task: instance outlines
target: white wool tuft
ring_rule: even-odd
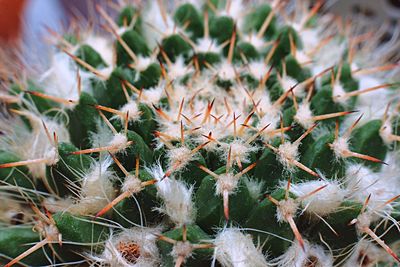
[[[326,187],[314,194],[306,198],[302,202],[303,206],[305,207],[305,211],[311,213],[315,213],[321,216],[324,216],[337,210],[342,202],[346,195],[346,191],[342,189],[337,181],[310,181],[291,185],[290,191],[298,197],[302,197],[325,185]]]
[[[302,29],[302,30],[298,32],[305,48],[313,48],[317,46],[320,42],[319,32],[315,29],[309,28],[305,29]]]
[[[267,262],[265,254],[264,256],[260,249],[256,248],[250,235],[246,235],[241,232],[238,228],[225,228],[217,235],[214,241],[215,248],[214,251],[214,258],[224,267],[245,267],[249,266],[256,267],[261,267],[272,266]]]
[[[393,141],[392,134],[393,136],[392,127],[390,120],[385,120],[382,125],[382,126],[380,130],[380,135],[383,141],[388,145],[392,143]]]
[[[319,246],[321,245],[311,244],[306,240],[304,240],[304,251],[296,240],[283,255],[279,257],[277,262],[277,266],[282,267],[289,267],[287,266],[296,267],[305,267],[309,266],[322,267],[329,267],[333,266],[333,256],[322,248],[324,247]]]
[[[176,58],[175,62],[171,64],[172,65],[168,67],[168,77],[172,80],[178,79],[181,78],[187,74],[191,71],[191,68],[187,68],[189,67],[185,64],[184,59],[182,56],[180,56]]]
[[[276,127],[278,124],[280,120],[279,114],[279,110],[277,113],[274,109],[274,107],[270,106],[271,110],[265,109],[266,113],[263,115],[258,124],[258,128],[260,128],[260,129],[268,125],[269,125],[267,129],[270,130],[276,129]],[[264,137],[268,136],[264,134],[263,137]]]
[[[153,63],[153,59],[150,57],[143,57],[142,55],[138,55],[137,57],[137,61],[135,63],[135,67],[134,65],[135,70],[139,71],[140,72],[144,71],[148,68],[151,63]]]
[[[272,116],[278,116],[280,112],[280,111],[279,107],[276,107],[272,105],[270,95],[268,90],[256,90],[253,95],[251,99],[249,96],[248,100],[251,102],[254,100],[255,103],[258,103],[257,108],[261,114],[262,115],[266,114],[267,113],[271,115]]]
[[[192,195],[193,187],[187,187],[183,182],[170,178],[166,178],[156,183],[156,187],[158,192],[159,197],[163,199],[163,205],[160,209],[160,211],[168,216],[172,222],[176,224],[177,227],[182,227],[180,226],[191,224],[195,217],[195,210],[194,205],[192,199]]]
[[[193,250],[193,245],[188,241],[178,241],[173,247],[171,254],[175,260],[176,259],[179,257],[183,257],[184,259],[185,260],[190,257],[191,257]]]
[[[164,90],[162,86],[157,86],[159,87],[154,87],[140,91],[142,92],[141,96],[140,101],[141,102],[150,106],[153,104],[158,104],[164,94]]]
[[[51,148],[45,152],[44,157],[46,160],[46,165],[51,166],[57,164],[58,160],[59,162],[59,157],[57,149],[53,147],[54,148]]]
[[[257,79],[260,80],[265,76],[269,69],[269,66],[266,66],[264,62],[260,61],[253,61],[248,64],[249,71],[252,76]]]
[[[115,198],[115,192],[112,181],[115,177],[113,172],[107,169],[113,164],[113,160],[107,157],[102,161],[94,163],[87,174],[83,177],[82,181],[81,190],[79,193],[79,198],[76,204],[72,205],[68,210],[70,212],[74,214],[80,215],[84,215],[95,214],[107,205],[111,200]]]
[[[225,81],[232,81],[235,79],[236,75],[234,67],[232,63],[227,63],[229,62],[225,61],[222,63],[217,67],[218,75],[219,78]]]
[[[122,189],[123,192],[131,192],[132,194],[140,192],[143,188],[141,184],[142,183],[140,179],[133,175],[129,175],[131,176],[126,177],[121,189]]]
[[[334,102],[339,102],[337,103],[345,104],[348,99],[349,98],[345,96],[346,92],[343,87],[341,83],[340,82],[336,82],[334,85],[333,90],[333,98],[332,98]]]
[[[312,59],[311,58],[308,54],[301,50],[297,50],[296,53],[296,59],[300,65],[303,64],[311,62]]]
[[[386,159],[387,159],[390,165],[382,166],[381,172],[374,172],[368,168],[360,164],[350,165],[346,172],[346,183],[347,189],[351,195],[353,200],[362,203],[366,200],[369,195],[371,195],[371,197],[368,205],[369,209],[374,209],[379,207],[379,212],[386,210],[387,211],[391,211],[391,205],[389,204],[382,207],[383,204],[387,201],[400,193],[400,183],[398,179],[398,174],[399,170],[397,164],[398,157],[389,154]]]
[[[240,24],[243,19],[243,11],[246,9],[242,0],[237,0],[235,1],[231,1],[230,5],[229,6],[229,10],[224,9],[222,10],[221,11],[220,15],[225,16],[229,16],[233,18],[237,23],[238,24]]]
[[[250,33],[252,34],[248,34],[244,35],[244,40],[249,43],[253,45],[258,51],[261,50],[266,47],[265,42],[266,41],[262,38],[260,38],[254,33]]]
[[[179,30],[175,28],[176,25],[171,17],[167,13],[166,18],[166,23],[164,20],[160,8],[159,4],[155,1],[151,1],[150,5],[146,5],[150,8],[145,9],[141,17],[144,18],[143,28],[143,32],[148,44],[151,48],[156,47],[157,43],[161,43],[161,41],[164,36],[168,36],[174,34],[175,31],[179,33]],[[166,6],[163,7],[166,8]]]
[[[185,146],[180,147],[171,149],[168,150],[167,155],[169,163],[169,167],[175,169],[176,171],[184,169],[190,161],[194,160],[196,157],[196,155],[192,153],[190,149]]]
[[[391,257],[382,249],[373,243],[362,239],[356,244],[350,257],[343,265],[343,267],[352,267],[356,266],[371,267],[375,266],[380,262],[392,262]]]
[[[59,142],[69,142],[69,134],[65,126],[52,119],[51,119],[26,110],[21,111],[28,120],[32,128],[30,131],[22,120],[14,120],[10,121],[0,116],[0,131],[6,133],[0,137],[0,145],[8,148],[8,150],[16,155],[21,160],[42,159],[46,159],[46,161],[42,163],[32,164],[27,165],[27,167],[34,178],[42,178],[46,177],[46,165],[52,165],[58,162],[58,153],[54,146],[53,140],[50,141],[43,126],[43,122],[50,133],[56,133],[58,138]]]
[[[298,109],[295,116],[294,117],[295,121],[299,123],[303,128],[308,129],[312,126],[314,122],[312,118],[313,116],[310,106],[308,102],[301,102],[303,103],[299,104]]]
[[[225,161],[226,161],[229,155],[229,149],[231,152],[231,160],[233,161],[237,161],[235,160],[239,159],[241,163],[249,163],[249,154],[258,150],[258,148],[249,144],[246,143],[239,139],[237,139],[232,142],[228,144],[227,143],[223,143],[221,147],[222,150],[224,154],[223,155]]]
[[[152,177],[158,181],[160,181],[165,177],[165,173],[162,167],[160,162],[158,161],[157,163],[149,167],[145,167],[146,171],[151,174]],[[168,184],[160,183],[159,186],[167,185]]]
[[[242,178],[242,179],[246,186],[249,192],[251,197],[255,200],[257,200],[262,196],[264,187],[265,185],[265,181],[261,181],[254,179],[249,178],[249,177],[246,176]]]
[[[292,217],[296,214],[299,205],[295,199],[289,198],[287,199],[286,199],[279,201],[279,205],[277,206],[277,210],[276,215],[278,222],[286,222],[288,217]]]
[[[39,77],[39,82],[42,82],[45,89],[48,94],[57,96],[65,99],[78,100],[79,98],[78,86],[78,82],[76,78],[77,74],[77,67],[74,63],[72,59],[66,54],[61,52],[53,54],[50,68]],[[89,76],[82,72],[81,71],[82,85],[83,90],[90,88],[89,83]],[[70,104],[65,107],[73,108],[73,104]]]
[[[220,48],[216,45],[214,40],[210,38],[201,38],[197,39],[196,51],[202,53],[210,52],[214,53],[218,53],[220,52]]]
[[[114,154],[121,151],[125,150],[127,148],[127,144],[128,140],[125,134],[120,133],[116,133],[118,134],[115,134],[110,142],[109,142],[108,146],[110,146],[114,147],[113,149],[109,150],[109,152]]]
[[[348,139],[349,138],[341,136],[343,137],[338,137],[332,144],[331,148],[332,148],[337,159],[345,157],[346,157],[347,153],[348,155],[349,147]]]
[[[132,101],[131,101],[127,103],[119,110],[122,112],[126,114],[128,111],[128,120],[131,121],[137,121],[140,117],[141,112],[140,111],[136,102]],[[118,116],[122,119],[125,119],[125,115],[124,117]]]
[[[382,88],[377,90],[362,94],[358,96],[356,104],[355,109],[359,111],[363,116],[360,122],[362,124],[375,119],[382,119],[387,106],[393,94],[393,91],[386,88]],[[365,76],[360,81],[359,91],[365,89],[384,84],[385,82],[381,80],[371,77]]]
[[[231,173],[228,173],[224,174],[220,174],[216,182],[216,194],[219,195],[223,195],[223,192],[226,191],[230,194],[234,192],[237,187],[238,183],[238,178],[237,178]]]
[[[289,90],[296,85],[298,85],[294,88],[293,92],[296,96],[300,96],[299,97],[304,95],[304,84],[300,83],[299,85],[297,80],[287,75],[285,75],[280,79],[281,85],[282,87],[285,92]]]
[[[121,232],[115,235],[111,234],[109,238],[105,243],[104,251],[99,255],[88,255],[89,259],[90,259],[105,266],[138,267],[147,267],[158,266],[161,262],[159,251],[156,243],[157,241],[157,235],[161,232],[159,228],[149,228],[133,227],[135,228],[125,229]]]
[[[278,151],[278,158],[279,160],[288,171],[290,171],[294,169],[293,162],[293,160],[298,160],[299,156],[298,148],[298,144],[294,143],[291,143],[287,141],[285,142],[279,146]]]

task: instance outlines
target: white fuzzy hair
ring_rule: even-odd
[[[291,185],[290,191],[295,195],[300,198],[306,195],[323,186],[327,186],[326,187],[314,194],[306,198],[302,201],[302,205],[306,211],[312,214],[314,213],[320,216],[324,216],[329,214],[333,212],[339,208],[343,200],[346,197],[347,191],[341,187],[337,181],[323,180],[319,180],[317,181],[310,181],[294,184]]]
[[[87,254],[88,258],[94,262],[111,267],[151,267],[160,265],[161,260],[158,248],[156,243],[158,234],[162,233],[160,228],[152,228],[134,227],[129,229],[125,229],[121,232],[115,235],[111,234],[109,238],[105,243],[104,251],[98,255]],[[124,256],[119,249],[119,245],[132,244],[137,246],[139,257],[133,262],[129,262]]]
[[[289,266],[294,267],[304,267],[308,266],[323,267],[329,267],[333,266],[333,256],[322,248],[320,245],[312,244],[306,240],[304,240],[304,251],[296,240],[293,244],[292,244],[284,254],[277,258],[277,265],[280,267],[285,267]],[[315,263],[312,265],[310,264]]]
[[[198,38],[196,42],[196,52],[203,52],[203,53],[207,52],[218,53],[220,52],[220,48],[215,44],[215,40],[213,40],[209,38]]]
[[[173,148],[168,150],[167,153],[169,168],[175,168],[175,171],[179,171],[184,169],[190,162],[191,161],[197,159],[197,155],[196,154],[192,154],[190,149],[189,148],[185,146],[180,146],[182,147]]]
[[[137,103],[133,101],[130,101],[120,108],[120,111],[126,114],[127,112],[128,114],[128,120],[131,121],[136,121],[140,119],[140,115],[141,113],[140,111]],[[121,117],[123,116],[115,115],[118,117],[122,120],[125,120],[125,116]]]
[[[312,126],[314,122],[312,119],[313,115],[308,102],[304,101],[303,102],[299,104],[298,109],[295,116],[294,115],[294,120],[300,124],[303,128],[308,129]]]
[[[148,45],[152,48],[156,47],[157,43],[161,43],[161,41],[164,36],[168,36],[174,33],[175,27],[176,25],[170,15],[167,14],[166,19],[166,23],[165,23],[159,6],[156,1],[151,1],[149,5],[144,9],[142,14],[142,18],[144,18],[143,29],[143,33]],[[177,29],[176,32],[180,32]]]
[[[56,133],[59,142],[70,142],[69,134],[64,125],[53,119],[35,113],[27,110],[22,111],[22,112],[29,122],[32,129],[30,131],[21,119],[9,119],[2,117],[0,119],[0,130],[6,133],[0,139],[0,144],[7,148],[21,160],[40,159],[44,158],[46,161],[42,163],[26,165],[33,177],[41,179],[46,177],[46,165],[52,165],[58,162],[58,151],[54,146],[54,142],[48,138],[43,123],[45,124],[50,134]]]
[[[142,90],[141,99],[140,98],[141,103],[148,104],[146,105],[150,106],[153,104],[158,104],[162,97],[165,95],[163,86],[155,86],[157,87],[152,87],[145,90]]]
[[[334,152],[336,159],[339,159],[345,157],[349,150],[349,138],[345,136],[339,136],[338,138],[334,140],[331,147]]]
[[[249,266],[256,267],[261,267],[272,266],[266,261],[266,256],[262,253],[260,248],[257,248],[254,244],[251,236],[242,232],[239,228],[225,228],[219,232],[215,238],[214,243],[215,247],[214,252],[214,258],[224,267],[245,267]]]
[[[175,61],[175,62],[170,65],[172,66],[168,66],[168,78],[172,80],[180,79],[181,78],[192,71],[193,71],[192,68],[186,65],[185,64],[184,59],[182,56],[178,56]]]
[[[392,262],[392,258],[381,248],[371,242],[364,240],[360,240],[355,246],[352,253],[348,259],[344,262],[343,267],[349,267],[360,266],[371,267],[375,266],[379,262]]]
[[[178,227],[188,224],[192,223],[194,221],[196,213],[192,197],[193,190],[193,186],[188,187],[184,182],[169,177],[165,178],[164,177],[165,174],[160,164],[157,164],[147,169],[154,178],[158,180],[156,187],[158,195],[163,201],[163,205],[157,210],[167,215],[172,222]]]
[[[217,73],[219,78],[225,81],[232,81],[235,79],[236,75],[234,65],[233,67],[232,63],[228,63],[227,61],[223,61],[217,68],[218,72]]]
[[[290,172],[294,171],[295,168],[293,164],[292,165],[292,160],[299,160],[298,144],[294,143],[289,143],[291,142],[287,141],[285,142],[279,146],[277,155],[279,160],[286,170]]]
[[[219,175],[217,180],[216,183],[216,195],[223,195],[223,194],[225,191],[229,193],[227,194],[232,194],[237,188],[239,178],[235,177],[232,173],[225,173],[220,175]]]
[[[239,159],[241,163],[249,163],[250,161],[249,157],[251,153],[258,151],[260,149],[256,146],[251,144],[248,144],[241,139],[236,139],[230,143],[221,143],[221,145],[220,149],[222,152],[222,158],[226,161],[227,161],[229,154],[229,149],[231,152],[231,161],[235,161]]]
[[[52,54],[51,64],[48,70],[41,75],[38,80],[48,94],[63,98],[77,101],[79,98],[77,74],[77,70],[78,68],[72,59],[66,54],[62,52]],[[83,91],[87,91],[90,86],[90,82],[89,78],[94,75],[84,72],[80,72],[81,80],[81,86]],[[71,108],[75,105],[69,104],[64,107]]]
[[[362,203],[366,200],[369,195],[371,195],[371,197],[368,205],[370,209],[381,207],[378,212],[391,210],[391,203],[382,208],[382,204],[389,200],[400,193],[399,174],[399,167],[397,163],[400,157],[395,153],[389,153],[385,159],[389,165],[383,165],[379,172],[374,172],[368,168],[360,164],[350,165],[346,172],[346,186],[353,200]]]
[[[113,184],[113,180],[115,179],[115,175],[113,171],[109,170],[109,168],[113,162],[112,158],[106,157],[103,161],[95,162],[91,167],[89,171],[83,176],[81,184],[81,188],[78,199],[77,198],[76,203],[69,207],[67,210],[73,214],[82,215],[96,214],[98,212],[108,204],[111,200],[115,198],[116,193]]]
[[[135,60],[135,64],[134,69],[138,71],[137,73],[138,77],[136,78],[139,78],[139,73],[147,69],[154,61],[154,59],[150,57],[143,57],[142,55],[138,55],[137,58],[136,62]]]
[[[109,150],[109,152],[114,154],[121,151],[124,151],[127,147],[128,140],[126,135],[122,133],[116,133],[108,144],[108,146],[110,146],[114,147],[113,149]]]

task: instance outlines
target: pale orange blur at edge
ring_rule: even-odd
[[[0,0],[0,41],[11,42],[17,42],[20,37],[22,29],[22,22],[23,10],[27,1],[25,0]]]

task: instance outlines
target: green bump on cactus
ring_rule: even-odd
[[[274,11],[269,4],[263,4],[254,9],[251,13],[246,16],[245,21],[245,26],[244,30],[247,32],[260,33],[267,39],[272,39],[275,33],[276,29],[276,19],[275,15],[270,13]],[[266,26],[265,31],[263,28],[264,23]],[[270,18],[269,20],[269,16],[273,16]]]
[[[178,34],[174,34],[172,35],[167,37],[162,40],[161,45],[162,48],[169,60],[173,62],[175,62],[179,56],[185,56],[188,54],[191,49],[190,45],[179,35]]]
[[[221,44],[229,40],[230,40],[234,30],[234,22],[232,18],[226,16],[223,16],[219,17],[211,17],[210,20],[209,24],[210,30],[210,36],[215,39],[217,40],[218,44]],[[221,29],[225,29],[222,32]]]
[[[29,248],[30,244],[35,243],[40,241],[40,235],[32,230],[32,227],[26,226],[15,226],[5,229],[0,229],[0,251],[2,255],[7,256],[8,259],[17,257],[19,255],[24,252]],[[49,249],[44,250],[39,250],[30,255],[23,260],[23,263],[32,266],[39,266],[44,265],[48,263],[44,252],[50,253]],[[6,264],[8,262],[1,258],[0,263]]]
[[[0,180],[5,183],[15,186],[22,187],[20,188],[32,189],[34,188],[34,184],[33,184],[29,175],[29,171],[25,166],[21,166],[13,169],[0,169]],[[5,164],[13,162],[17,162],[20,161],[19,158],[9,152],[5,151],[0,151],[0,164]]]
[[[98,6],[96,10],[105,21],[104,28],[109,34],[83,29],[52,35],[55,46],[45,67],[35,63],[2,79],[9,93],[0,93],[0,102],[5,111],[0,116],[0,202],[0,262],[8,267],[19,263],[31,266],[56,266],[78,264],[93,266],[189,266],[256,267],[357,266],[393,265],[398,261],[400,184],[399,125],[398,55],[394,42],[381,41],[381,30],[375,31],[361,20],[341,23],[324,12],[318,13],[322,2],[297,1],[264,3],[251,5],[245,1],[198,0],[180,4],[152,1],[127,5],[121,0],[109,5],[114,17]]]
[[[186,28],[186,31],[188,31],[193,39],[194,39],[198,38],[202,36],[204,30],[203,27],[203,21],[199,13],[196,9],[192,4],[186,3],[187,4],[183,4],[176,9],[174,16],[175,21],[177,22],[179,26]]]
[[[121,12],[119,14],[116,21],[119,27],[124,27],[132,25],[133,22],[134,24],[134,30],[138,31],[140,33],[142,25],[142,20],[140,16],[140,12],[133,6],[128,6],[124,8],[123,8]]]
[[[146,43],[146,42],[143,37],[139,33],[134,30],[129,30],[127,31],[121,35],[121,39],[125,42],[133,53],[138,56],[147,56],[150,54],[150,50]],[[131,64],[133,60],[122,44],[118,42],[116,45],[117,64],[120,65],[126,65]]]
[[[61,196],[69,195],[70,191],[68,188],[68,184],[79,182],[81,178],[80,174],[89,168],[92,161],[90,157],[86,155],[71,155],[72,152],[75,152],[79,150],[73,145],[68,143],[60,143],[57,149],[60,160],[56,164],[47,167],[47,179],[49,184],[53,189],[56,192]]]
[[[85,92],[82,92],[79,98],[79,101],[76,106],[72,109],[67,111],[69,116],[69,123],[68,128],[71,140],[71,141],[75,146],[83,148],[88,148],[92,145],[89,138],[91,132],[96,128],[97,122],[100,118],[99,114],[92,106],[97,105],[97,101],[95,100],[93,96]]]
[[[75,216],[66,212],[64,213],[57,213],[52,216],[54,220],[57,228],[61,234],[63,239],[64,240],[79,244],[82,246],[88,246],[93,248],[100,247],[100,245],[108,236],[109,232],[107,227],[89,218]],[[81,233],[88,233],[84,235]]]
[[[102,59],[100,54],[95,51],[91,46],[87,45],[83,45],[79,47],[79,48],[76,52],[76,56],[87,63],[93,67],[98,68],[105,67],[107,66],[103,59]],[[84,67],[82,66],[82,68],[86,68]]]

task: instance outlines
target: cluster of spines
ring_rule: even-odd
[[[32,206],[37,236],[24,227],[11,227],[4,232],[4,239],[25,234],[27,243],[40,237],[41,241],[20,255],[21,249],[5,248],[1,253],[14,258],[7,266],[28,259],[34,263],[76,260],[73,250],[90,262],[101,264],[132,266],[136,264],[192,265],[218,261],[224,266],[268,266],[277,262],[283,266],[332,265],[334,261],[348,265],[391,260],[378,253],[369,256],[363,237],[368,236],[397,261],[396,253],[382,241],[396,242],[396,203],[399,192],[386,183],[394,182],[396,164],[382,167],[385,158],[396,158],[398,106],[389,104],[378,120],[373,114],[359,127],[360,119],[343,119],[360,107],[360,97],[376,90],[397,86],[393,83],[374,84],[367,88],[359,88],[355,75],[391,70],[398,66],[393,64],[371,69],[354,68],[355,46],[365,40],[360,36],[351,37],[347,53],[337,49],[333,65],[327,67],[318,56],[333,41],[343,43],[344,31],[336,29],[335,35],[322,36],[312,47],[302,47],[302,43],[313,44],[308,38],[322,29],[332,30],[332,25],[313,26],[321,1],[305,14],[298,12],[292,21],[285,14],[289,7],[276,2],[245,12],[235,0],[220,4],[210,0],[200,10],[192,4],[179,5],[171,19],[162,2],[158,1],[142,12],[131,6],[123,8],[116,22],[98,5],[97,12],[104,20],[103,28],[111,35],[107,39],[89,33],[79,39],[53,34],[64,69],[55,63],[42,79],[42,84],[61,91],[41,89],[32,81],[11,86],[9,95],[2,97],[12,112],[22,117],[13,128],[5,124],[3,143],[12,149],[2,151],[1,169],[5,192],[11,191],[16,204],[18,195]],[[60,84],[59,74],[75,81],[72,95],[68,84]],[[41,256],[29,255],[47,245],[52,249]],[[389,96],[392,103],[399,100],[393,89]],[[54,243],[68,247],[62,251]],[[379,250],[371,241],[372,249]]]

